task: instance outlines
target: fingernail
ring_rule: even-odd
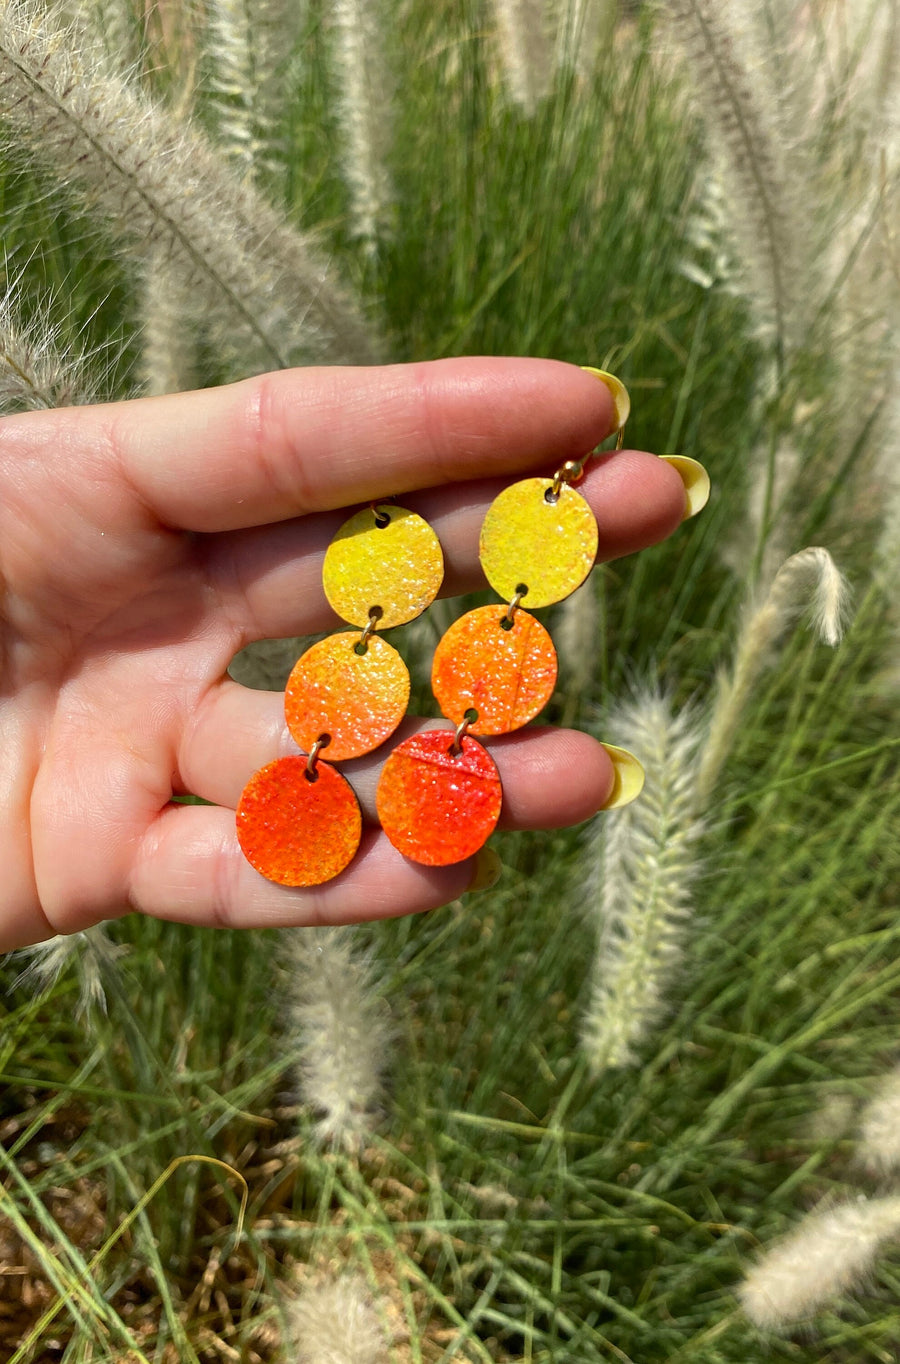
[[[596,368],[588,366],[581,366],[583,370],[595,376],[606,385],[612,397],[615,409],[616,425],[612,434],[614,434],[623,428],[629,416],[631,404],[628,392],[624,385],[616,376]]]
[[[710,493],[710,478],[704,466],[692,458],[683,456],[660,456],[676,470],[681,478],[685,488],[686,498],[686,509],[683,520],[689,519],[697,514],[706,506]]]
[[[641,764],[631,752],[623,748],[604,743],[602,745],[612,761],[615,775],[614,785],[612,791],[601,809],[608,810],[622,807],[633,801],[640,793],[644,785],[645,771]]]
[[[482,847],[476,855],[474,874],[467,888],[467,892],[474,892],[489,889],[497,883],[502,873],[503,865],[497,853],[489,847]]]

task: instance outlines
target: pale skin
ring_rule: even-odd
[[[595,447],[616,425],[609,391],[595,376],[551,360],[465,359],[386,368],[289,370],[210,391],[11,417],[0,420],[0,777],[0,951],[27,945],[133,911],[209,927],[263,927],[355,922],[428,910],[464,894],[474,872],[472,859],[447,868],[420,867],[397,854],[375,824],[374,791],[383,753],[341,765],[359,795],[367,823],[360,854],[339,878],[316,889],[289,889],[268,883],[242,858],[233,815],[243,786],[257,767],[297,749],[285,730],[281,695],[241,688],[225,672],[235,653],[254,640],[345,628],[328,607],[321,584],[322,557],[333,532],[360,503],[392,496],[425,516],[441,538],[447,567],[446,596],[484,586],[477,558],[478,528],[492,497],[518,475],[547,472]],[[504,783],[503,827],[515,829],[561,828],[600,811],[614,784],[611,760],[597,741],[581,733],[534,726],[489,744]],[[624,450],[591,461],[581,488],[598,518],[602,559],[613,559],[661,541],[681,524],[685,489],[674,468],[649,453]],[[174,805],[172,796],[190,792],[213,806]]]

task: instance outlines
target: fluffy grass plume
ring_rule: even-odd
[[[359,1276],[347,1274],[330,1281],[308,1287],[287,1307],[288,1335],[285,1364],[388,1364],[388,1344],[366,1285]]]
[[[142,57],[140,36],[141,32],[138,5],[131,0],[80,0],[62,0],[60,8],[69,13],[73,21],[84,25],[101,45],[108,61],[119,70],[136,69]]]
[[[314,1266],[360,1265],[397,1360],[508,1359],[574,1364],[663,1360],[881,1363],[897,1355],[895,1266],[886,1256],[864,1302],[787,1342],[765,1342],[734,1300],[735,1253],[800,1220],[799,1179],[846,1203],[855,1196],[840,1130],[812,1131],[808,1116],[829,1095],[855,1095],[896,1044],[900,784],[893,707],[871,693],[889,629],[868,572],[884,483],[866,480],[871,408],[891,392],[877,330],[891,310],[892,189],[890,156],[874,156],[876,117],[843,95],[874,58],[857,22],[865,11],[883,34],[885,2],[745,6],[730,54],[748,76],[768,128],[782,130],[788,105],[818,110],[812,143],[798,120],[776,163],[815,167],[817,229],[799,244],[812,255],[830,237],[813,273],[821,315],[777,373],[771,304],[746,306],[764,268],[744,265],[729,225],[745,201],[702,151],[730,155],[718,126],[707,137],[684,103],[684,82],[651,39],[660,6],[630,1],[608,41],[604,3],[546,0],[540,33],[560,69],[530,117],[503,89],[492,5],[424,0],[380,4],[393,84],[390,227],[368,259],[352,229],[331,0],[245,0],[277,33],[275,79],[258,92],[272,119],[272,163],[248,178],[225,148],[229,100],[241,120],[255,97],[238,13],[237,49],[217,68],[207,0],[135,0],[139,48],[115,110],[128,122],[136,99],[162,158],[148,170],[161,181],[173,129],[216,161],[222,212],[200,159],[175,162],[172,216],[203,200],[220,235],[209,251],[236,263],[227,280],[284,354],[316,355],[304,310],[279,294],[267,236],[231,231],[243,204],[283,195],[292,221],[334,243],[337,269],[367,292],[357,311],[382,316],[395,358],[532,352],[615,369],[633,391],[636,444],[696,456],[709,466],[716,493],[707,511],[665,544],[600,569],[589,594],[560,608],[563,691],[554,709],[592,714],[635,675],[705,701],[716,664],[734,658],[736,582],[718,566],[719,545],[743,514],[752,463],[765,472],[754,492],[753,542],[734,562],[762,599],[771,580],[764,557],[822,543],[851,568],[861,604],[845,656],[796,647],[797,668],[756,672],[729,755],[723,820],[710,799],[702,841],[684,842],[704,812],[673,798],[647,846],[658,880],[630,910],[672,904],[672,867],[703,868],[653,934],[614,942],[595,978],[630,949],[650,970],[615,979],[631,1030],[602,1036],[642,1062],[586,1079],[572,998],[587,999],[593,933],[560,910],[565,885],[586,885],[585,838],[575,830],[499,836],[506,870],[494,890],[437,911],[324,938],[310,931],[285,1005],[280,933],[209,931],[127,915],[111,930],[130,956],[88,1029],[74,1022],[75,973],[47,994],[1,992],[0,1359],[50,1354],[76,1364],[122,1359],[291,1364],[301,1347],[280,1338],[284,1280],[316,1281]],[[215,383],[266,358],[244,323],[142,203],[129,226],[89,183],[80,143],[41,170],[40,127],[31,165],[1,174],[6,250],[28,268],[20,319],[30,327],[37,299],[49,298],[62,335],[91,354],[121,346],[108,389],[123,397],[139,359],[142,271],[155,258],[187,291],[156,335],[164,350],[195,302],[199,381]],[[677,272],[700,180],[720,190],[696,245],[695,283]],[[302,1343],[304,1350],[353,1349],[340,1335],[351,1309],[333,1296]],[[243,1238],[233,1238],[239,1188],[227,1172],[187,1162],[158,1184],[171,1162],[193,1151],[219,1157],[251,1185]],[[279,688],[302,647],[266,642],[252,676]],[[460,609],[445,600],[397,646],[419,656]],[[790,186],[784,228],[811,220],[800,179]],[[69,61],[87,70],[86,101],[102,59],[74,37]],[[834,301],[828,295],[856,234],[860,248]],[[384,999],[404,1012],[400,1037],[389,1037]],[[298,1132],[296,1070],[305,1058],[304,1108]],[[861,381],[848,381],[851,336],[858,342]],[[60,205],[59,183],[79,191],[76,213]],[[825,40],[810,74],[809,33]],[[94,0],[65,0],[67,13],[94,9]],[[597,820],[614,833],[628,809]]]
[[[751,609],[740,631],[730,672],[720,677],[709,720],[709,726],[697,780],[697,806],[704,809],[730,752],[740,723],[759,676],[772,659],[774,648],[789,626],[805,611],[811,611],[813,630],[822,641],[834,647],[841,640],[849,598],[849,590],[846,581],[827,550],[821,547],[810,547],[792,556],[780,567],[762,604]]]
[[[173,272],[164,253],[155,251],[150,253],[142,271],[140,300],[142,321],[140,369],[142,390],[149,396],[186,391],[196,385],[196,342],[197,328],[191,291],[185,284],[177,271]]]
[[[589,79],[595,70],[600,43],[614,42],[614,33],[618,18],[619,0],[555,0],[552,10],[557,23],[556,62],[561,69],[571,69],[584,79]]]
[[[722,187],[714,206],[717,225],[729,245],[720,283],[743,296],[755,317],[766,360],[758,379],[758,399],[767,414],[766,435],[751,464],[763,514],[751,561],[751,574],[767,582],[779,557],[793,548],[790,523],[820,491],[825,477],[846,480],[845,457],[857,442],[868,446],[868,457],[855,462],[862,500],[874,465],[889,488],[895,489],[897,327],[900,287],[894,227],[900,207],[898,19],[894,0],[812,6],[793,3],[744,5],[738,0],[674,0],[661,9],[694,91],[715,166],[712,182]],[[701,217],[709,215],[709,171],[703,166],[698,191]],[[698,283],[709,283],[709,270],[689,260],[685,268]]]
[[[386,162],[386,152],[390,139],[391,82],[385,57],[385,7],[372,0],[331,0],[330,16],[333,33],[333,63],[343,147],[342,167],[350,198],[350,225],[352,234],[371,251],[390,222],[394,197]]]
[[[775,101],[767,96],[765,73],[755,70],[740,42],[746,22],[731,0],[670,0],[664,11],[672,38],[683,48],[704,119],[732,209],[729,219],[747,271],[749,292],[755,302],[759,326],[771,336],[780,355],[796,344],[801,331],[797,310],[804,286],[799,274],[797,241],[803,235],[796,222],[797,206],[774,113]]]
[[[204,50],[208,71],[206,82],[210,92],[216,142],[241,176],[252,180],[277,157],[279,104],[283,93],[284,48],[299,25],[300,15],[282,6],[282,0],[209,0],[205,10]]]
[[[759,1328],[777,1330],[809,1317],[859,1286],[872,1268],[882,1244],[900,1235],[900,1197],[863,1199],[810,1214],[785,1239],[767,1251],[759,1263],[748,1272],[738,1293],[749,1319]]]
[[[894,1175],[900,1171],[900,1066],[882,1079],[875,1093],[864,1108],[860,1116],[859,1129],[858,1157],[863,1164],[876,1175],[883,1176]]]
[[[0,115],[13,149],[35,158],[42,171],[78,196],[141,261],[152,248],[163,255],[223,334],[243,338],[241,371],[285,366],[304,355],[360,363],[373,358],[373,340],[357,311],[331,279],[327,262],[243,180],[229,171],[199,132],[178,124],[125,77],[109,70],[76,28],[62,29],[33,0],[4,0],[0,7]]]
[[[217,119],[217,142],[243,175],[252,178],[257,164],[256,111],[259,95],[259,88],[254,57],[254,12],[247,0],[209,0],[207,11],[207,49],[212,59],[210,84],[214,94]]]
[[[323,1143],[353,1151],[372,1132],[382,1104],[382,1079],[389,1060],[391,1029],[371,954],[361,946],[358,933],[346,928],[297,929],[287,935],[290,976],[288,986],[289,1042],[300,1050],[299,1083],[303,1101],[316,1116],[316,1134]]]
[[[13,984],[41,993],[49,991],[65,973],[75,971],[79,989],[76,1016],[81,1017],[93,1007],[100,1007],[105,1013],[107,1006],[106,994],[110,973],[117,970],[118,959],[126,949],[112,940],[102,924],[70,935],[59,935],[47,941],[22,950],[15,955],[18,960],[28,960],[28,964],[20,973]]]
[[[51,308],[45,305],[26,319],[18,280],[12,279],[0,297],[0,412],[49,409],[92,402],[98,397],[98,385],[92,376],[87,358],[62,342],[58,329],[51,320]]]
[[[554,48],[547,31],[547,18],[542,0],[491,0],[498,51],[505,85],[512,100],[527,116],[534,113],[540,101],[549,91],[554,69]]]
[[[694,711],[675,712],[669,698],[657,692],[643,691],[610,718],[609,731],[638,757],[645,769],[645,786],[639,799],[621,810],[610,812],[597,823],[591,862],[599,869],[588,894],[596,907],[599,929],[588,1004],[582,1026],[582,1044],[593,1072],[633,1064],[639,1047],[663,1011],[667,984],[680,953],[684,923],[691,910],[693,888],[701,868],[697,845],[704,828],[694,809],[697,751],[700,733]]]

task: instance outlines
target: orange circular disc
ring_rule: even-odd
[[[382,612],[378,619],[379,628],[387,629],[412,620],[428,607],[437,595],[443,578],[443,557],[439,541],[432,527],[420,516],[407,509],[388,503],[356,513],[342,525],[327,548],[323,565],[323,586],[330,605],[345,620],[362,628],[368,624],[370,610],[375,606]]]
[[[391,754],[383,768],[376,795],[377,814],[388,839],[407,858],[432,867],[458,863],[478,851],[496,826],[502,803],[502,791],[496,766],[484,748],[473,739],[463,738],[459,754],[450,752],[455,737],[452,731],[430,729],[405,740]]]
[[[326,756],[330,762],[350,759],[371,752],[392,734],[405,714],[410,694],[409,672],[399,653],[378,635],[369,636],[364,652],[359,654],[360,636],[354,633],[336,633],[314,645],[301,656],[288,679],[285,694],[285,714],[289,730],[300,748],[308,752],[323,734],[330,735]]]
[[[243,790],[236,816],[238,841],[246,858],[261,875],[278,884],[294,887],[319,885],[338,875],[351,861],[360,843],[362,823],[357,799],[347,780],[328,764],[318,763],[314,782],[306,776],[307,758],[298,755],[277,759],[256,772]]]
[[[598,525],[589,504],[579,492],[564,484],[554,498],[551,478],[533,478],[514,483],[500,493],[488,509],[480,535],[480,560],[489,584],[508,603],[525,587],[524,603],[529,609],[562,601],[582,583],[595,562],[598,546]]]
[[[493,605],[471,610],[455,622],[442,637],[435,652],[432,670],[432,690],[444,715],[458,725],[469,709],[477,712],[477,719],[468,726],[471,734],[492,735],[510,732],[528,723],[543,708],[554,691],[557,675],[557,655],[548,632],[535,617],[518,608],[508,629],[502,625],[509,618],[506,607]]]

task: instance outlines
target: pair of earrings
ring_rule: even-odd
[[[386,759],[376,793],[377,816],[387,837],[407,858],[426,865],[449,865],[474,855],[495,829],[502,802],[500,778],[492,758],[477,738],[508,733],[525,725],[543,709],[555,687],[558,657],[547,630],[527,609],[559,603],[583,583],[595,561],[599,529],[589,505],[573,485],[581,478],[584,460],[565,462],[552,477],[523,479],[503,491],[489,507],[480,535],[480,560],[487,579],[502,603],[470,610],[450,627],[436,647],[431,687],[442,713],[456,728],[423,731],[401,742]],[[238,840],[247,859],[264,877],[287,886],[313,886],[334,878],[350,863],[359,845],[363,825],[357,799],[347,779],[331,764],[372,753],[394,733],[407,709],[411,679],[400,655],[378,632],[413,620],[435,600],[443,578],[443,557],[435,531],[416,513],[390,504],[377,504],[354,515],[339,530],[324,555],[323,583],[330,605],[355,631],[335,633],[306,651],[294,666],[284,694],[287,725],[303,754],[276,760],[255,773],[244,790],[237,811]]]

